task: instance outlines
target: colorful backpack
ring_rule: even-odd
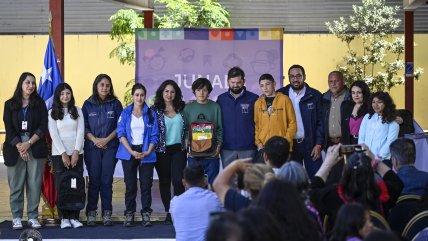
[[[192,157],[208,157],[213,155],[216,151],[217,145],[216,141],[214,137],[215,129],[215,124],[210,121],[206,119],[204,114],[199,114],[198,119],[190,124],[190,131],[189,135],[190,143],[189,147],[190,151],[189,152]]]

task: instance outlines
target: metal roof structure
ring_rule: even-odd
[[[230,12],[231,27],[283,27],[286,33],[327,33],[325,22],[337,19],[341,16],[349,16],[352,12],[352,5],[362,3],[359,1],[349,0],[236,0],[222,0],[218,1]],[[117,10],[128,7],[119,1],[95,0],[64,0],[64,28],[65,34],[77,34],[110,33],[111,25],[108,20]],[[49,8],[49,0],[0,0],[0,34],[47,34],[48,30]],[[415,33],[428,33],[428,4],[424,4],[414,11],[414,27]],[[162,14],[166,8],[162,5],[154,4],[155,14]],[[403,0],[388,0],[386,4],[391,5],[403,6]],[[404,19],[403,9],[397,17]],[[404,31],[404,23],[402,22],[399,32]]]

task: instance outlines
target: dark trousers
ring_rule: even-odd
[[[204,173],[208,176],[208,181],[211,186],[212,184],[219,172],[220,164],[220,159],[218,158],[202,158],[188,157],[188,164],[190,165],[194,165],[195,163],[199,163],[203,168],[204,169]]]
[[[171,196],[171,183],[172,181],[174,197],[184,193],[185,189],[182,182],[184,169],[187,163],[187,155],[186,151],[181,151],[181,144],[176,144],[174,145],[166,146],[166,153],[156,153],[157,161],[155,167],[159,177],[159,186],[161,198],[165,209],[165,212],[169,212]]]
[[[96,211],[98,202],[99,196],[101,197],[101,204],[102,212],[108,210],[112,210],[112,191],[113,177],[115,168],[117,161],[115,157],[117,148],[113,148],[101,149],[97,148],[95,149],[85,149],[84,156],[89,178],[88,190],[87,195],[87,201],[86,212],[92,211]]]
[[[133,156],[130,160],[122,160],[122,164],[124,175],[124,179],[126,187],[125,196],[125,204],[127,212],[136,212],[136,198],[138,189],[137,178],[137,171],[139,176],[139,181],[141,193],[141,202],[142,208],[141,213],[146,212],[152,212],[151,205],[152,202],[151,189],[153,181],[153,175],[154,163],[148,163],[140,164],[140,160],[136,160]],[[133,146],[133,150],[141,150],[141,146],[139,149]]]
[[[310,179],[312,179],[321,166],[323,161],[321,155],[318,159],[314,160],[312,159],[311,154],[313,147],[310,147],[305,144],[305,139],[303,139],[303,141],[299,143],[294,139],[293,142],[293,151],[291,155],[291,160],[298,162],[303,165],[303,163],[306,170]]]
[[[71,171],[77,173],[82,176],[83,176],[83,154],[81,154],[80,156],[79,154],[79,159],[76,166],[72,168],[68,169],[64,166],[61,155],[58,155],[52,156],[52,163],[54,168],[54,172],[55,188],[58,194],[59,192],[60,178],[62,174],[66,171]],[[67,219],[79,219],[79,215],[80,211],[58,209],[58,211],[60,218]],[[71,156],[69,156],[69,157],[71,161]]]

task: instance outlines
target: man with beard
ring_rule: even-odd
[[[223,144],[221,152],[221,157],[223,168],[230,164],[232,161],[249,157],[254,158],[256,152],[254,118],[254,104],[259,96],[245,89],[245,73],[240,67],[233,67],[228,72],[228,80],[229,90],[218,97],[217,102],[220,105],[222,114],[223,136]]]
[[[324,139],[323,133],[322,116],[322,110],[321,106],[322,100],[322,95],[318,90],[311,88],[306,82],[305,84],[306,77],[304,68],[300,65],[292,65],[288,71],[289,84],[277,91],[286,95],[290,98],[293,105],[296,117],[297,127],[297,131],[293,139],[293,149],[291,159],[304,165],[310,178],[312,178],[321,166],[322,162],[321,152]]]

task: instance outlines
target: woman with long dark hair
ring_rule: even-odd
[[[145,101],[147,93],[144,85],[138,83],[133,86],[131,91],[133,102],[122,111],[118,122],[117,135],[120,140],[120,144],[115,158],[121,159],[123,169],[126,188],[125,195],[125,207],[126,205],[124,227],[130,227],[134,225],[134,214],[136,211],[136,198],[138,189],[137,182],[137,172],[139,175],[139,180],[141,192],[141,213],[144,226],[151,226],[150,216],[152,211],[151,206],[152,199],[151,194],[151,190],[153,178],[153,169],[156,162],[156,156],[154,150],[155,146],[158,142],[158,126],[156,121],[154,112],[150,110]]]
[[[292,241],[301,241],[310,240],[314,241],[318,240],[322,240],[322,235],[314,219],[311,219],[302,199],[294,185],[288,182],[276,179],[274,179],[266,184],[251,205],[267,209],[270,213],[279,223],[285,234],[285,240]]]
[[[182,183],[183,175],[183,171],[186,166],[187,161],[187,157],[185,145],[185,129],[183,111],[185,104],[183,99],[181,90],[174,80],[165,80],[159,87],[156,92],[155,102],[152,108],[155,113],[159,131],[159,141],[156,147],[156,151],[157,161],[155,165],[159,178],[159,187],[162,201],[166,214],[165,224],[172,224],[171,216],[169,212],[171,196],[171,183],[172,181],[174,197],[182,194],[185,190]]]
[[[3,119],[6,132],[6,136],[3,148],[4,161],[7,168],[8,183],[10,190],[10,206],[13,218],[12,225],[12,229],[23,229],[22,220],[24,204],[24,186],[26,191],[28,225],[32,228],[37,229],[42,227],[38,220],[38,211],[43,173],[44,161],[48,154],[47,146],[44,135],[48,127],[48,113],[44,100],[37,94],[36,77],[31,73],[25,72],[20,75],[13,97],[6,101],[4,106]]]
[[[55,177],[55,186],[58,193],[60,184],[60,178],[63,173],[67,171],[71,171],[79,175],[83,176],[83,153],[84,133],[85,129],[83,115],[82,111],[79,107],[75,106],[75,100],[71,86],[66,83],[60,83],[55,90],[53,99],[52,108],[49,112],[49,132],[52,139],[52,155]],[[60,228],[78,228],[84,226],[79,221],[79,211],[73,210],[68,210],[58,209],[61,220]]]
[[[111,214],[112,216],[112,190],[113,176],[117,160],[115,156],[119,143],[116,137],[116,132],[117,122],[123,109],[122,105],[115,95],[111,78],[106,74],[100,74],[94,79],[92,90],[92,94],[84,103],[82,109],[85,122],[85,133],[84,156],[85,163],[88,171],[89,177],[86,212],[88,218],[87,226],[96,226],[96,213],[99,196],[101,197],[101,205],[103,221],[103,225],[108,226],[112,226]]]
[[[342,134],[342,144],[357,144],[360,126],[364,116],[368,113],[370,108],[371,94],[370,90],[368,86],[364,81],[360,80],[353,82],[349,89],[350,94],[352,98],[352,102],[347,102],[348,104],[344,108],[344,121],[342,129],[347,131]]]
[[[331,236],[330,241],[361,241],[373,230],[374,226],[371,221],[369,211],[362,205],[358,203],[353,203],[349,204],[346,204],[341,207],[338,213],[334,227]]]
[[[395,105],[390,95],[386,92],[379,91],[373,94],[371,100],[371,107],[369,113],[365,115],[360,127],[359,134],[358,143],[362,143],[366,144],[376,157],[382,160],[389,160],[391,156],[389,146],[394,140],[398,138],[399,126],[396,121],[396,112]]]

